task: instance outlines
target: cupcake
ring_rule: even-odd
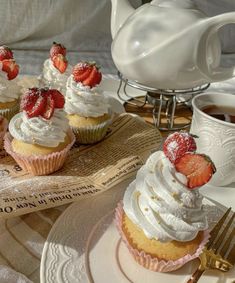
[[[42,75],[39,78],[40,86],[44,87],[45,86],[54,89],[58,89],[64,96],[66,89],[66,82],[68,78],[72,71],[72,66],[68,65],[68,62],[66,58],[66,48],[62,45],[54,42],[50,50],[50,58],[48,59],[44,62]]]
[[[8,127],[8,123],[6,119],[7,118],[5,118],[2,116],[0,116],[0,150],[4,149],[3,148],[3,139]]]
[[[69,126],[66,114],[63,109],[64,103],[64,96],[57,90],[49,89],[30,88],[22,98],[21,105],[22,112],[15,115],[11,120],[9,124],[9,133],[5,135],[4,147],[8,154],[10,154],[23,169],[34,175],[44,175],[49,174],[61,168],[64,163],[68,153],[74,142],[75,138]]]
[[[77,64],[73,69],[73,73],[68,79],[67,84],[65,108],[70,125],[74,132],[78,142],[84,144],[93,144],[103,139],[111,122],[111,113],[108,98],[104,96],[103,92],[99,89],[98,85],[102,79],[102,75],[95,63],[82,62]]]
[[[119,204],[116,210],[116,224],[122,238],[135,260],[144,267],[154,271],[167,272],[175,270],[179,268],[187,262],[199,256],[209,237],[207,219],[204,207],[202,203],[203,197],[199,194],[198,188],[209,181],[215,170],[213,163],[207,156],[189,151],[190,147],[194,149],[195,143],[192,137],[187,134],[187,141],[183,137],[179,142],[174,135],[166,140],[165,144],[171,141],[170,145],[164,147],[164,151],[157,151],[150,156],[146,163],[137,173],[136,179],[129,185],[124,195],[123,202]],[[171,157],[173,152],[177,153],[174,157],[175,162],[173,163],[167,158],[169,149]],[[187,143],[189,138],[192,142]]]
[[[6,46],[1,46],[0,49],[0,115],[4,116],[6,119],[10,120],[12,116],[16,114],[19,110],[19,98],[21,94],[20,89],[20,88],[14,80],[18,74],[19,72],[19,66],[18,66],[13,58],[13,52]]]

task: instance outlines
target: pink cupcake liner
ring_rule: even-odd
[[[58,170],[62,167],[64,163],[68,153],[75,141],[75,137],[71,130],[69,133],[70,140],[71,138],[71,143],[66,146],[62,151],[57,152],[42,156],[38,156],[34,155],[30,156],[24,156],[13,151],[11,144],[13,137],[9,134],[11,133],[6,133],[4,137],[4,147],[7,153],[13,157],[14,159],[19,165],[23,170],[27,171],[33,175],[47,175],[52,173]]]
[[[167,261],[160,259],[151,257],[151,256],[143,251],[140,251],[132,247],[122,229],[123,218],[124,214],[123,206],[122,202],[120,202],[117,207],[115,211],[115,223],[122,239],[133,257],[139,264],[148,269],[153,271],[164,272],[168,272],[176,270],[183,266],[186,263],[198,257],[202,251],[206,244],[210,236],[208,230],[204,231],[204,235],[203,239],[195,253],[192,255],[188,254],[181,258],[177,260],[173,261],[174,260]]]
[[[2,131],[0,131],[0,150],[4,149],[3,148],[3,142],[4,136],[7,131],[8,126],[8,122],[6,118],[3,117],[2,126],[3,130],[2,128]]]

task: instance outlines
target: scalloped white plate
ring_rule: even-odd
[[[150,271],[137,264],[132,258],[124,244],[120,240],[120,238],[113,221],[114,209],[121,198],[130,180],[100,195],[72,204],[60,217],[56,222],[53,227],[44,246],[41,264],[41,283],[86,283],[90,282],[97,283],[159,283],[185,283],[198,264],[197,260],[192,261],[179,270],[171,273],[159,273]],[[217,271],[206,272],[200,280],[200,283],[223,283],[232,283],[235,278],[235,269],[225,274]],[[206,202],[211,208],[211,217],[218,218],[224,207],[218,204],[216,205],[208,199]]]

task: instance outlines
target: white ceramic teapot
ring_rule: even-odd
[[[235,23],[235,12],[226,13],[212,17],[208,17],[204,14],[189,0],[155,0],[148,4],[142,6],[135,10],[127,0],[112,0],[111,30],[113,39],[111,51],[114,62],[120,72],[127,78],[148,86],[161,89],[185,89],[190,88],[211,82],[224,80],[235,76],[235,68],[224,68],[220,66],[221,50],[221,45],[218,36],[218,31],[223,25]]]

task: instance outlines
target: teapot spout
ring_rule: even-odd
[[[129,0],[111,0],[112,4],[111,19],[111,30],[112,38],[114,38],[117,32],[123,24],[125,21],[134,11],[135,10],[128,1]]]

